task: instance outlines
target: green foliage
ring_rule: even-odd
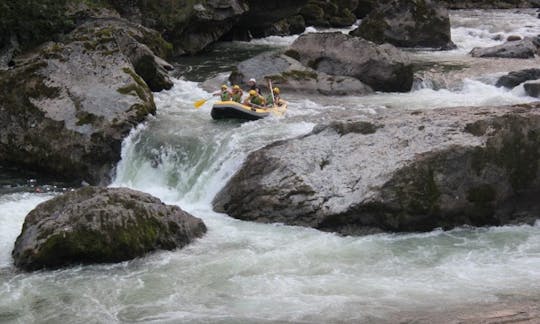
[[[2,0],[0,3],[0,39],[3,45],[13,37],[16,37],[21,45],[22,49],[26,49],[52,39],[56,34],[70,30],[74,26],[73,22],[66,14],[66,6],[67,0],[36,0],[10,1]]]

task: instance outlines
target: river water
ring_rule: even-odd
[[[376,94],[364,97],[324,98],[284,94],[291,103],[287,117],[244,123],[211,121],[208,105],[194,110],[193,102],[209,95],[198,82],[214,73],[225,71],[235,60],[221,60],[218,67],[211,61],[225,52],[233,54],[244,49],[255,52],[289,44],[295,37],[272,37],[251,43],[221,44],[216,49],[220,54],[179,66],[192,81],[177,78],[174,89],[156,95],[158,115],[136,130],[125,140],[114,186],[126,186],[148,192],[171,204],[176,204],[205,221],[209,230],[206,236],[183,250],[155,253],[133,261],[109,265],[80,266],[62,270],[22,273],[14,269],[10,253],[26,214],[38,204],[53,197],[59,189],[56,183],[0,173],[3,189],[0,193],[0,322],[17,323],[111,323],[115,322],[264,323],[290,322],[313,323],[382,321],[401,311],[442,310],[474,303],[492,303],[510,298],[540,298],[540,223],[535,226],[509,226],[494,228],[466,228],[417,234],[382,234],[359,237],[342,237],[305,228],[244,222],[211,211],[211,200],[242,163],[248,153],[271,142],[308,133],[317,122],[352,109],[359,114],[374,114],[383,109],[428,109],[453,106],[533,102],[520,87],[511,91],[492,86],[501,70],[463,79],[457,88],[436,90],[423,80],[413,92],[404,94]],[[417,52],[411,55],[420,62],[468,63],[467,53],[472,47],[500,44],[497,35],[540,35],[540,21],[533,10],[517,11],[457,11],[452,13],[453,38],[459,49],[445,53]]]

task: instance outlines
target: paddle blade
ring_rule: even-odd
[[[194,104],[195,108],[198,109],[203,105],[206,103],[207,99],[203,99],[196,101]]]

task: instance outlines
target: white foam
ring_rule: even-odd
[[[300,35],[282,36],[270,36],[263,38],[258,39],[254,39],[249,42],[250,44],[283,47],[290,46],[299,36],[305,34],[309,33],[330,32],[340,32],[346,34],[358,27],[361,21],[359,19],[356,23],[349,27],[343,28],[320,28],[311,26],[307,27],[305,31]]]
[[[26,216],[36,205],[53,197],[51,194],[43,194],[19,193],[18,194],[4,195],[0,196],[0,269],[12,266],[11,250],[12,251],[15,240],[20,233]]]

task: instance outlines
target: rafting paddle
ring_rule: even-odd
[[[199,100],[195,102],[194,103],[195,108],[198,109],[203,105],[209,100],[213,97],[214,96],[204,99]]]

